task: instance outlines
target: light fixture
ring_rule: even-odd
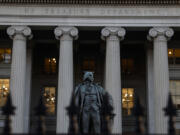
[[[169,55],[173,54],[172,53],[172,51],[169,51]]]
[[[0,93],[3,98],[7,97],[9,93],[9,89],[4,85],[2,85],[0,89]]]
[[[45,91],[45,93],[43,95],[45,99],[45,103],[49,105],[55,104],[55,99],[56,101],[55,96],[54,94],[50,94],[50,92],[49,91]]]
[[[49,60],[49,63],[56,63],[56,58],[49,58],[48,62]]]
[[[54,58],[52,59],[55,64],[56,62],[56,58]]]

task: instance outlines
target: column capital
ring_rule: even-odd
[[[59,39],[63,40],[63,39],[61,39],[64,35],[68,35],[64,37],[65,39],[64,40],[69,40],[75,39],[75,41],[78,37],[78,29],[76,27],[66,26],[58,26],[60,27],[56,27],[54,31],[54,32],[56,39],[61,40]]]
[[[16,38],[24,40],[24,38],[28,37],[26,38],[31,39],[33,37],[31,29],[27,26],[11,26],[7,28],[7,33],[10,37],[12,39]]]
[[[111,37],[115,37],[111,40],[114,40],[118,38],[120,38],[120,40],[123,40],[126,33],[125,29],[120,27],[106,27],[102,29],[101,33],[101,37],[104,41],[106,38],[113,36]]]
[[[158,37],[161,39],[159,40],[169,40],[174,34],[174,32],[172,28],[166,27],[154,27],[149,30],[148,38],[147,36],[148,40],[152,41],[150,40],[152,40]]]

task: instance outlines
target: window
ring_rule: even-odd
[[[45,58],[44,61],[44,67],[45,73],[50,74],[54,74],[57,72],[57,68],[56,64],[57,66],[56,62],[57,64],[56,58]]]
[[[87,59],[83,61],[83,66],[82,64],[83,69],[81,70],[86,71],[95,71],[95,61],[93,60],[89,60]]]
[[[9,93],[9,79],[0,79],[0,107],[4,106],[6,102],[7,97]]]
[[[10,63],[11,61],[11,49],[9,48],[0,48],[0,63]]]
[[[177,109],[180,109],[180,80],[170,80],[170,90],[172,98],[174,104],[176,105]]]
[[[168,49],[168,52],[169,64],[180,64],[180,49]]]
[[[44,93],[43,94],[45,106],[47,107],[47,113],[50,114],[55,114],[55,109],[56,95],[56,87],[44,87]]]
[[[132,88],[122,88],[122,102],[123,114],[128,116],[131,115],[132,115],[132,109],[134,106],[134,89]]]
[[[123,59],[121,60],[122,66],[122,73],[128,73],[129,74],[130,72],[131,74],[134,68],[134,60],[129,58],[127,59]]]

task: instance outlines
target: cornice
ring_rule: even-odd
[[[180,0],[0,0],[0,3],[3,4],[81,4],[85,5],[89,4],[104,5],[129,5],[133,6],[142,5],[180,5]]]

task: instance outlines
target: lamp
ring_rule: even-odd
[[[3,98],[6,98],[7,97],[9,93],[9,89],[4,85],[3,84],[0,88],[0,93]]]
[[[50,91],[45,91],[43,95],[45,100],[45,103],[50,105],[55,104],[55,99],[56,101],[55,96],[52,92],[50,95]]]

